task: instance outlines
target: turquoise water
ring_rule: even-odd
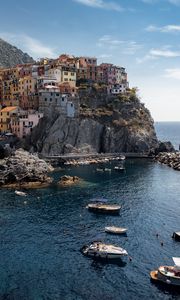
[[[126,160],[126,173],[120,173],[116,171],[100,173],[96,171],[97,166],[84,166],[67,168],[63,171],[54,173],[55,182],[64,174],[76,175],[82,177],[86,183],[77,187],[63,188],[52,187],[40,190],[31,190],[26,198],[15,195],[13,190],[1,190],[0,201],[0,299],[8,299],[19,300],[23,299],[34,300],[76,299],[80,300],[103,299],[107,300],[132,299],[180,299],[178,291],[155,285],[150,281],[149,272],[164,264],[172,265],[172,256],[180,256],[180,243],[174,241],[171,237],[173,231],[180,230],[180,172],[175,171],[168,167],[155,163],[150,160],[136,160]],[[95,261],[83,256],[79,250],[83,245],[98,239],[121,246],[126,249],[133,260],[131,261],[124,257],[123,262],[114,264]],[[110,203],[117,203],[123,205],[119,216],[98,215],[91,213],[85,208],[91,198],[103,196],[108,198]],[[127,237],[123,236],[108,235],[104,231],[104,226],[114,225],[128,228]],[[116,163],[105,165],[112,170]],[[159,238],[155,237],[158,232]]]

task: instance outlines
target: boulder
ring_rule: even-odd
[[[57,183],[61,186],[68,186],[76,184],[78,184],[81,180],[79,177],[75,176],[71,176],[63,175],[65,176],[61,176],[60,181]]]
[[[24,149],[20,149],[15,151],[13,155],[0,161],[0,186],[8,187],[25,186],[30,187],[34,185],[41,186],[48,183],[49,184],[52,180],[48,177],[48,173],[54,170],[53,167],[41,159],[39,159],[37,155],[33,155],[28,152],[23,150]]]

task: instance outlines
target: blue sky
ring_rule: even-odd
[[[6,0],[1,3],[0,18],[0,37],[22,49],[28,53],[36,59],[44,56],[49,57],[55,57],[62,53],[68,53],[76,55],[85,55],[96,56],[99,62],[111,62],[118,65],[126,67],[130,86],[137,86],[142,100],[150,110],[153,118],[157,121],[180,121],[180,0],[60,0],[31,1],[17,0]]]

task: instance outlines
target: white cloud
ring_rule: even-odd
[[[162,3],[167,3],[175,5],[178,5],[176,6],[180,5],[180,0],[141,0],[141,2],[148,4],[154,4],[159,3],[164,4]]]
[[[103,47],[110,50],[121,49],[124,54],[128,54],[130,55],[135,54],[135,52],[141,48],[143,46],[134,41],[129,41],[117,39],[113,37],[110,35],[105,35],[100,38],[99,39],[97,45],[99,47]]]
[[[166,72],[164,76],[168,78],[170,78],[180,80],[180,68],[173,68],[171,69],[166,69],[165,72]]]
[[[56,52],[55,54],[55,49],[48,47],[44,45],[40,41],[29,36],[25,34],[20,34],[4,33],[0,33],[0,36],[6,41],[21,49],[22,51],[26,52],[34,58],[36,59],[39,58],[44,57],[48,57],[53,58],[57,56]]]
[[[105,9],[110,10],[118,11],[120,12],[124,10],[120,5],[114,2],[109,2],[102,0],[73,0],[73,1],[90,7],[97,8]]]
[[[180,57],[180,51],[173,51],[168,49],[172,47],[167,45],[160,49],[153,49],[149,50],[147,54],[140,58],[136,58],[136,61],[138,64],[143,63],[150,60],[156,60],[160,58],[175,58]]]
[[[180,57],[180,51],[174,51],[163,49],[151,49],[149,53],[151,55],[157,57],[162,57],[169,58],[176,57]]]
[[[112,54],[102,54],[97,57],[101,59],[107,58],[111,58],[112,56]]]
[[[160,27],[154,26],[155,25],[151,25],[146,28],[145,29],[146,31],[153,32],[162,32],[166,33],[171,32],[180,32],[180,25],[168,25]]]

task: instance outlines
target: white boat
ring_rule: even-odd
[[[15,194],[19,195],[20,196],[27,196],[27,194],[26,193],[21,191],[15,190]]]
[[[114,170],[119,171],[125,171],[125,167],[123,166],[116,166],[115,165]]]
[[[126,250],[120,247],[115,246],[110,244],[106,244],[101,242],[94,242],[88,246],[84,246],[81,250],[83,254],[89,257],[107,259],[118,259],[122,257],[123,256],[127,256],[128,254]]]
[[[119,205],[114,205],[113,203],[113,205],[102,203],[91,203],[89,204],[88,204],[86,208],[88,208],[90,211],[98,213],[102,213],[115,214],[119,214],[119,212],[121,208],[121,206]]]
[[[109,233],[118,234],[122,234],[126,233],[127,229],[127,228],[116,227],[114,226],[108,226],[110,227],[105,227],[105,232]]]
[[[156,270],[150,272],[151,279],[154,281],[159,281],[169,285],[180,286],[180,258],[176,257],[171,258],[173,259],[175,265],[173,266],[161,266]]]

